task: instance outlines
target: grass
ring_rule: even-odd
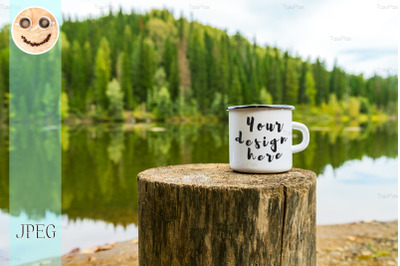
[[[356,261],[361,261],[366,260],[375,259],[387,256],[390,254],[390,251],[385,250],[383,251],[379,251],[374,247],[373,246],[371,242],[368,242],[368,244],[369,248],[372,253],[370,256],[360,256],[356,258]]]

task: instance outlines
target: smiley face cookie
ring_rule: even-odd
[[[52,48],[58,40],[59,34],[59,25],[54,15],[45,9],[37,7],[32,7],[24,10],[19,13],[14,20],[12,26],[12,37],[18,48],[27,53],[32,54],[41,54],[46,52]]]

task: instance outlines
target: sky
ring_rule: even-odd
[[[90,16],[94,17],[106,14],[111,10],[117,12],[121,6],[126,13],[133,9],[137,12],[146,12],[153,8],[166,8],[173,11],[175,17],[179,17],[181,13],[187,18],[222,29],[226,29],[229,34],[234,34],[238,31],[250,41],[262,46],[266,45],[275,46],[283,50],[288,50],[292,55],[315,61],[317,57],[324,60],[328,69],[332,68],[335,62],[347,72],[355,74],[363,73],[367,78],[375,73],[383,76],[398,74],[398,56],[399,4],[398,0],[327,0],[323,1],[311,0],[170,0],[166,1],[154,0],[139,1],[125,0],[112,1],[108,0],[63,0],[62,5],[63,14],[82,19]],[[0,0],[0,25],[6,24],[8,20],[8,9],[13,8],[20,8],[10,0]]]

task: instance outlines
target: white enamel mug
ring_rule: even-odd
[[[295,108],[289,105],[243,105],[228,107],[229,115],[229,155],[230,167],[235,171],[249,173],[276,173],[288,171],[292,168],[292,154],[302,151],[309,145],[309,132],[307,127],[303,124],[296,122],[292,122],[292,112]],[[296,145],[292,145],[292,130],[299,130],[302,134],[302,142]]]

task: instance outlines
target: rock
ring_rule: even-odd
[[[115,242],[101,246],[97,247],[95,252],[103,251],[108,250],[112,248],[116,245],[116,242]]]
[[[372,254],[371,252],[367,250],[364,250],[360,252],[359,257],[362,258],[369,258],[373,255]]]

